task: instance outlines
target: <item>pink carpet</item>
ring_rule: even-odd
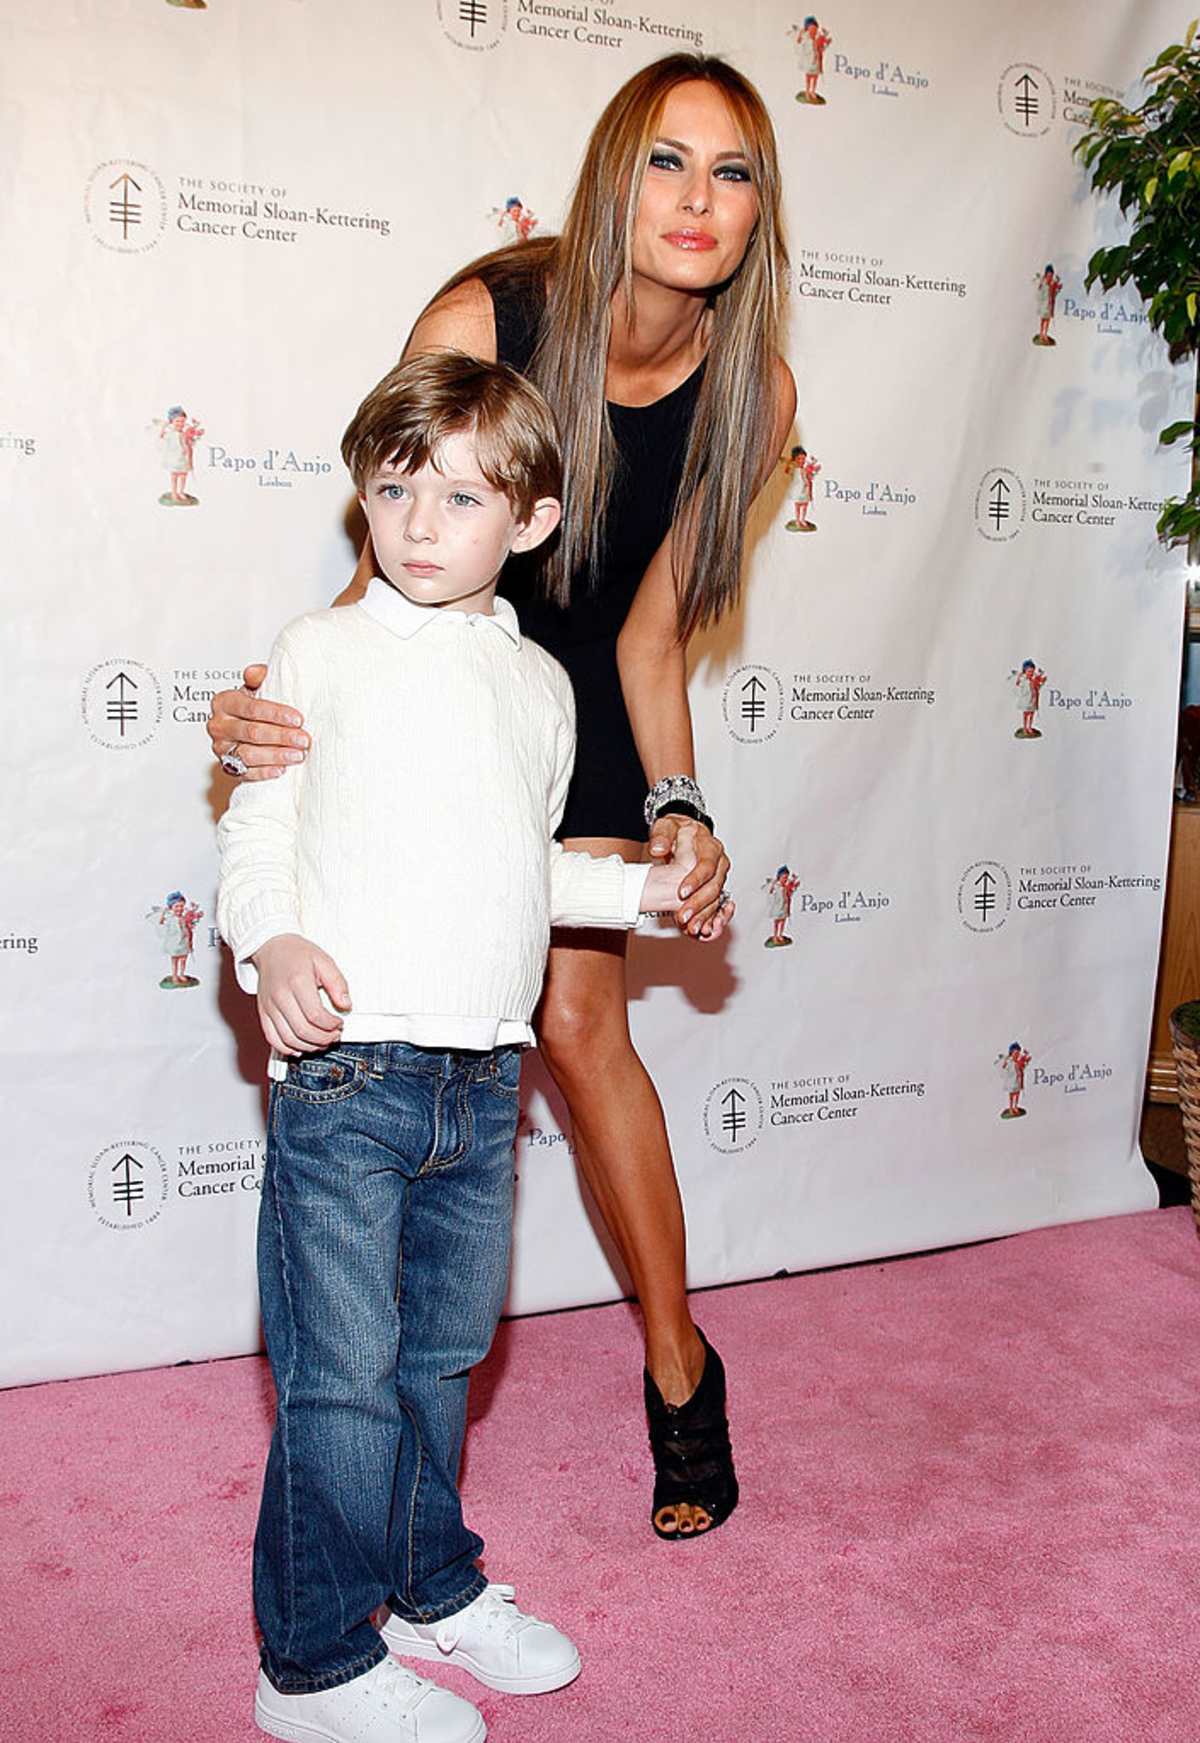
[[[698,1298],[698,1317],[727,1360],[745,1500],[735,1520],[705,1543],[665,1546],[651,1538],[635,1324],[624,1306],[508,1324],[476,1387],[464,1485],[469,1515],[489,1539],[488,1570],[577,1637],[586,1668],[571,1690],[522,1702],[493,1695],[450,1672],[445,1682],[480,1699],[495,1743],[893,1743],[1191,1743],[1200,1733],[1200,1689],[1193,1665],[1200,1543],[1197,1438],[1200,1249],[1188,1210],[1176,1209],[1051,1230],[955,1252],[720,1290]],[[254,1664],[247,1570],[271,1399],[264,1363],[247,1359],[14,1390],[0,1398],[0,1489],[5,1607],[0,1735],[27,1743],[251,1743]]]

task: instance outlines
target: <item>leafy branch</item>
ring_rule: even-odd
[[[1098,282],[1105,290],[1133,283],[1143,300],[1150,325],[1164,337],[1172,363],[1197,356],[1198,368],[1193,419],[1176,421],[1160,432],[1159,442],[1166,446],[1185,440],[1192,457],[1190,490],[1183,498],[1167,498],[1156,527],[1160,539],[1169,546],[1187,543],[1190,562],[1200,561],[1200,147],[1200,48],[1196,41],[1200,20],[1192,21],[1182,42],[1167,46],[1143,75],[1150,92],[1136,109],[1108,97],[1091,104],[1091,126],[1074,147],[1097,192],[1116,192],[1122,214],[1130,219],[1130,235],[1124,244],[1097,250],[1090,259],[1085,280],[1087,288]]]

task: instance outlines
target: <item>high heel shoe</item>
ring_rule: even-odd
[[[738,1505],[739,1491],[734,1467],[726,1411],[726,1376],[721,1358],[699,1331],[705,1350],[705,1364],[697,1388],[686,1402],[676,1407],[667,1403],[647,1370],[644,1374],[645,1403],[655,1474],[651,1524],[657,1536],[670,1542],[705,1536],[724,1522]],[[657,1519],[664,1508],[677,1508],[684,1503],[703,1509],[710,1521],[706,1527],[689,1531],[663,1528]]]

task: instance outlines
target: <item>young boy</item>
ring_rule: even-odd
[[[382,572],[357,604],[293,621],[278,638],[263,691],[302,709],[314,732],[310,757],[277,780],[240,785],[222,822],[218,919],[273,1051],[267,1163],[259,1228],[261,1316],[279,1399],[253,1558],[255,1603],[264,1642],[255,1718],[273,1737],[353,1743],[478,1743],[486,1731],[476,1707],[392,1662],[387,1651],[459,1664],[490,1687],[521,1695],[559,1688],[579,1674],[579,1655],[563,1633],[515,1608],[511,1587],[489,1585],[476,1565],[483,1541],[464,1526],[457,1486],[470,1369],[488,1351],[505,1295],[510,1247],[519,1066],[543,976],[550,924],[631,927],[641,910],[674,909],[687,864],[636,866],[564,851],[552,838],[563,811],[574,751],[573,692],[558,663],[521,636],[513,608],[494,593],[504,559],[545,541],[560,520],[561,468],[552,416],[541,395],[513,371],[449,352],[419,357],[394,369],[362,403],[342,442]],[[370,1617],[387,1600],[392,1611],[381,1638]]]

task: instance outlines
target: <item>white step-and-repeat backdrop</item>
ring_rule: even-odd
[[[359,395],[392,363],[413,317],[444,276],[487,247],[554,229],[593,118],[633,69],[677,47],[722,52],[759,84],[779,131],[793,260],[788,351],[800,385],[797,428],[756,516],[744,612],[695,648],[693,698],[701,776],[733,854],[740,913],[728,948],[705,950],[664,934],[635,942],[631,968],[633,1029],[665,1101],[688,1210],[692,1281],[702,1284],[951,1243],[1153,1203],[1136,1144],[1166,858],[1184,570],[1153,539],[1158,501],[1181,480],[1155,437],[1187,397],[1132,297],[1084,291],[1087,256],[1121,221],[1089,196],[1070,153],[1093,97],[1121,92],[1181,23],[1174,4],[841,0],[815,23],[788,0],[652,0],[644,7],[504,0],[49,0],[8,11],[3,63],[5,362],[0,458],[6,513],[8,824],[2,862],[7,1188],[0,1298],[6,1334],[0,1381],[17,1382],[255,1349],[253,1234],[263,1156],[263,1045],[214,932],[215,822],[229,795],[201,734],[209,700],[298,612],[330,601],[353,569],[356,526],[336,444]],[[514,1311],[611,1298],[622,1290],[582,1200],[561,1112],[533,1064],[522,1132]]]

